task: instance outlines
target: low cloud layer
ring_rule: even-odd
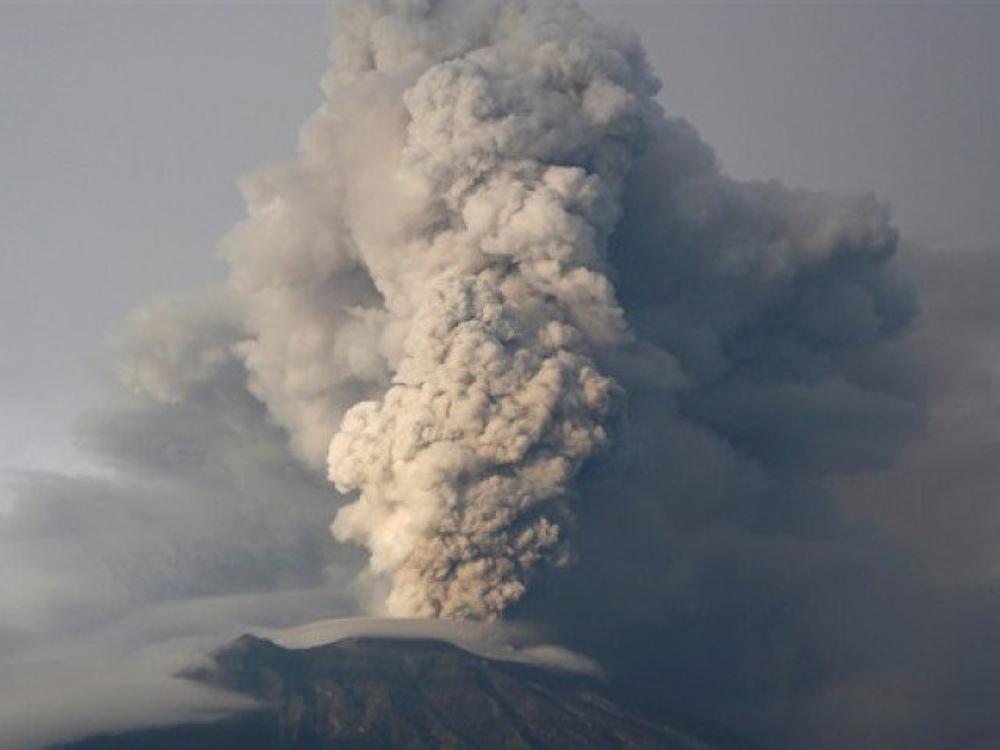
[[[118,341],[118,364],[125,383],[106,404],[80,416],[76,436],[99,470],[89,475],[23,474],[11,478],[12,507],[0,518],[0,666],[0,745],[13,748],[34,746],[89,733],[172,721],[205,719],[244,704],[230,696],[219,696],[170,677],[180,664],[199,657],[208,647],[255,626],[279,626],[353,610],[352,581],[361,563],[351,551],[332,547],[325,526],[336,505],[323,478],[303,468],[288,452],[286,436],[271,423],[263,407],[247,392],[242,367],[226,352],[233,339],[232,317],[215,293],[207,297],[150,305],[126,325]]]

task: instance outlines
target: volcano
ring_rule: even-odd
[[[213,653],[209,665],[183,673],[182,677],[254,697],[260,707],[219,721],[96,736],[62,746],[62,750],[308,750],[331,748],[553,748],[665,748],[680,750],[732,747],[737,745],[706,738],[690,730],[643,719],[612,700],[600,679],[563,670],[481,657],[444,641],[421,639],[352,638],[305,649],[289,649],[253,635],[244,635]]]

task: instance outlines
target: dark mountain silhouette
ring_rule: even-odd
[[[607,696],[600,681],[574,673],[484,658],[442,641],[356,638],[303,650],[290,650],[247,634],[214,653],[212,666],[187,673],[183,676],[258,698],[261,708],[216,722],[93,737],[63,746],[64,750],[286,750],[338,748],[526,748],[664,748],[686,750],[739,746],[707,740],[689,731],[645,720],[621,707]]]

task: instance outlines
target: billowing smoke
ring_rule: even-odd
[[[661,446],[693,429],[762,469],[800,477],[882,465],[914,422],[906,405],[858,373],[857,354],[900,328],[913,314],[912,300],[887,268],[897,241],[885,207],[870,197],[840,198],[730,180],[689,125],[667,118],[653,98],[658,88],[635,36],[594,22],[572,2],[512,0],[376,1],[336,4],[332,67],[323,80],[327,101],[304,127],[297,161],[265,170],[243,183],[251,215],[228,236],[223,247],[249,336],[237,348],[249,373],[249,387],[289,433],[296,453],[358,499],[335,514],[333,535],[368,548],[376,609],[393,615],[492,618],[523,597],[535,570],[569,561],[575,480],[584,465],[613,443],[612,433],[629,428],[628,445],[642,445],[642,431],[662,430]],[[711,506],[702,489],[686,492],[698,515]],[[652,383],[651,406],[635,409]],[[677,458],[649,458],[660,466]]]
[[[582,464],[607,445],[620,389],[597,365],[594,353],[629,342],[630,335],[608,274],[606,243],[619,215],[623,179],[644,142],[656,88],[635,38],[596,25],[569,2],[464,2],[345,4],[334,20],[336,63],[326,78],[327,104],[305,128],[300,162],[257,179],[247,187],[252,216],[231,235],[226,250],[255,335],[242,346],[255,391],[285,426],[305,459],[317,462],[329,443],[328,474],[341,492],[360,491],[360,499],[337,514],[332,531],[339,540],[360,542],[371,551],[371,572],[389,582],[384,608],[393,615],[493,618],[522,596],[534,566],[566,559],[561,507]],[[346,410],[359,394],[376,396]]]

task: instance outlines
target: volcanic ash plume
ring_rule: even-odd
[[[563,497],[582,462],[604,446],[617,386],[596,369],[590,350],[626,340],[624,317],[603,269],[605,240],[616,216],[616,193],[640,110],[627,53],[587,33],[568,38],[555,8],[497,5],[497,32],[467,53],[430,66],[402,96],[410,119],[394,178],[404,183],[418,203],[411,229],[392,250],[393,262],[370,270],[390,309],[401,311],[406,333],[391,387],[380,401],[365,401],[349,410],[329,450],[329,474],[341,491],[361,490],[360,500],[339,512],[332,529],[339,539],[360,541],[371,550],[371,569],[392,579],[386,609],[396,615],[494,617],[523,594],[531,569],[541,561],[561,559],[561,530],[548,506]],[[457,8],[437,7],[414,24],[415,32]],[[376,26],[408,20],[408,14],[391,14]]]
[[[643,140],[656,86],[634,37],[596,25],[570,2],[418,2],[397,0],[336,5],[333,65],[323,83],[329,100],[304,128],[298,162],[260,174],[244,183],[251,217],[235,229],[224,247],[252,335],[240,346],[254,392],[289,433],[301,457],[317,464],[326,450],[330,478],[341,492],[359,492],[359,499],[336,514],[333,535],[369,548],[371,573],[389,585],[383,609],[392,615],[493,618],[521,597],[535,565],[565,561],[564,505],[582,463],[606,446],[620,388],[595,365],[595,353],[630,339],[623,315],[606,272],[605,245],[619,213],[620,184]]]

